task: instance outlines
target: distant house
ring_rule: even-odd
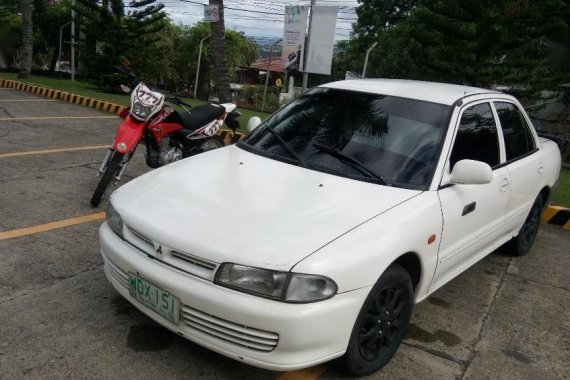
[[[248,66],[241,66],[237,68],[239,84],[264,84],[266,73],[270,71],[270,83],[274,83],[277,78],[284,78],[285,70],[282,66],[282,62],[281,57],[266,58],[260,58],[258,59]]]

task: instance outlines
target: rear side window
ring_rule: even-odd
[[[492,111],[489,103],[483,103],[472,106],[463,112],[450,158],[451,171],[455,163],[461,160],[466,159],[481,161],[486,163],[493,167],[499,164],[499,146],[497,129]]]
[[[521,112],[515,104],[503,102],[494,102],[501,125],[505,143],[507,161],[512,161],[531,152],[535,149],[535,143],[528,125]]]

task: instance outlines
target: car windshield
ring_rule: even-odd
[[[320,87],[312,90],[291,102],[271,116],[242,142],[238,146],[257,154],[327,173],[380,184],[421,190],[428,186],[435,167],[440,146],[442,141],[445,121],[449,106],[418,100]]]

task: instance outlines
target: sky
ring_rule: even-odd
[[[311,0],[273,0],[269,1],[255,0],[224,0],[225,12],[225,23],[226,29],[232,29],[244,32],[248,36],[268,37],[281,38],[283,33],[283,14],[285,5],[309,5]],[[203,19],[203,4],[207,4],[208,0],[158,0],[166,5],[165,10],[174,22],[180,22],[186,25],[191,25]],[[357,5],[357,0],[317,0],[317,5],[334,5],[339,6],[339,10],[335,34],[335,40],[348,39],[352,29],[351,25],[357,18],[354,9]]]

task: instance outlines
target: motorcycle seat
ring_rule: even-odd
[[[196,130],[200,128],[223,115],[227,111],[223,106],[212,104],[206,104],[198,106],[192,108],[187,112],[182,111],[178,112],[183,128],[189,130]]]

